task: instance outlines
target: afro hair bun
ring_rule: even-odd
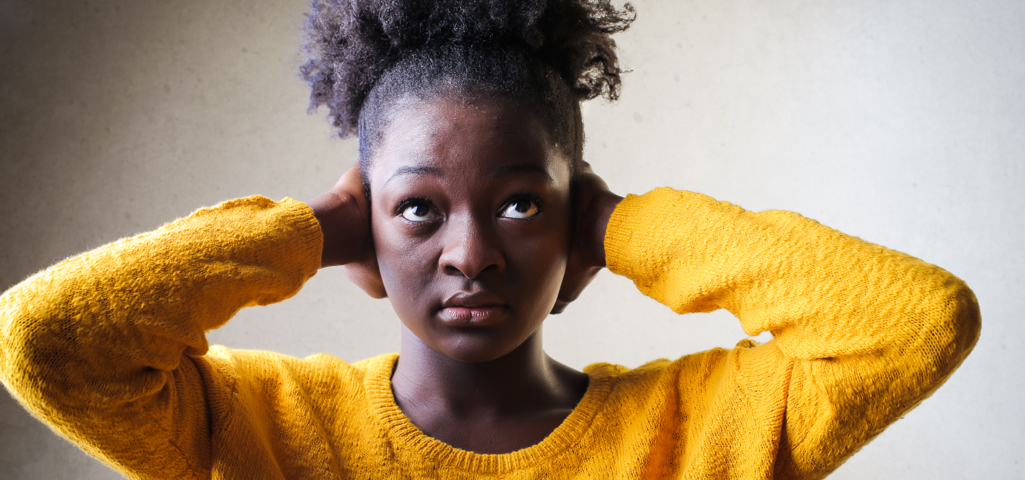
[[[611,34],[625,30],[635,18],[634,8],[626,3],[621,11],[605,0],[314,0],[306,23],[308,60],[301,66],[301,75],[311,86],[311,110],[327,104],[332,121],[340,136],[347,137],[355,133],[363,104],[375,84],[387,70],[409,53],[456,44],[472,45],[478,48],[514,46],[526,50],[534,58],[557,71],[579,102],[601,96],[613,101],[618,98],[621,72]]]

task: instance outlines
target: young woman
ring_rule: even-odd
[[[155,230],[81,254],[32,276],[0,297],[0,378],[30,411],[86,450],[132,478],[821,478],[938,387],[969,353],[979,334],[979,311],[972,292],[950,273],[905,255],[847,236],[791,212],[752,213],[699,194],[663,189],[624,198],[611,193],[583,160],[580,102],[601,95],[614,100],[620,84],[612,34],[627,27],[630,11],[618,11],[603,0],[565,0],[545,2],[315,2],[308,24],[313,55],[302,71],[312,85],[314,106],[327,105],[342,136],[358,134],[361,161],[330,191],[305,202],[249,197],[207,208]],[[541,322],[574,300],[600,267],[633,279],[642,292],[682,313],[728,308],[751,335],[770,330],[775,339],[650,363],[636,369],[598,363],[578,372],[549,358],[541,348]],[[403,323],[402,351],[350,364],[327,355],[298,359],[276,354],[209,347],[204,336],[244,307],[281,301],[296,293],[319,268],[340,265],[373,297],[388,297]]]

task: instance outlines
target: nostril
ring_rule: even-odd
[[[487,272],[503,269],[504,263],[504,257],[500,247],[491,236],[494,232],[485,231],[477,225],[472,228],[458,228],[458,223],[453,221],[448,226],[446,233],[446,243],[439,259],[439,265],[444,273],[448,275],[457,275],[469,279],[474,279]]]
[[[498,266],[494,264],[490,264],[482,268],[467,268],[470,266],[459,266],[451,264],[443,266],[443,270],[446,274],[462,276],[468,279],[475,279],[484,274],[493,270],[497,270]]]

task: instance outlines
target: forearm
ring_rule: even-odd
[[[756,213],[698,194],[661,189],[641,197],[629,196],[611,218],[606,245],[610,270],[632,278],[642,291],[680,313],[709,311],[724,308],[737,315],[749,336],[770,330],[787,356],[799,359],[829,358],[869,353],[896,343],[905,343],[945,324],[972,330],[978,322],[974,296],[964,283],[944,270],[904,254],[850,237],[794,213],[778,211]]]

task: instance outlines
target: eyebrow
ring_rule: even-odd
[[[494,179],[504,176],[516,173],[533,173],[542,175],[551,182],[553,179],[546,169],[539,165],[529,164],[508,164],[497,167],[491,173],[490,178]],[[424,166],[406,166],[398,169],[385,181],[385,186],[393,179],[402,175],[427,175],[440,177],[444,177],[444,171],[438,167]]]
[[[521,172],[528,173],[537,173],[542,175],[551,182],[553,180],[551,176],[545,168],[536,164],[524,163],[526,164],[508,164],[497,167],[492,172],[490,176],[493,179],[503,176]]]
[[[441,177],[444,177],[444,173],[440,168],[427,166],[405,166],[407,167],[402,167],[396,170],[386,181],[384,185],[385,186],[393,179],[398,176],[410,174],[415,175],[429,175]]]

